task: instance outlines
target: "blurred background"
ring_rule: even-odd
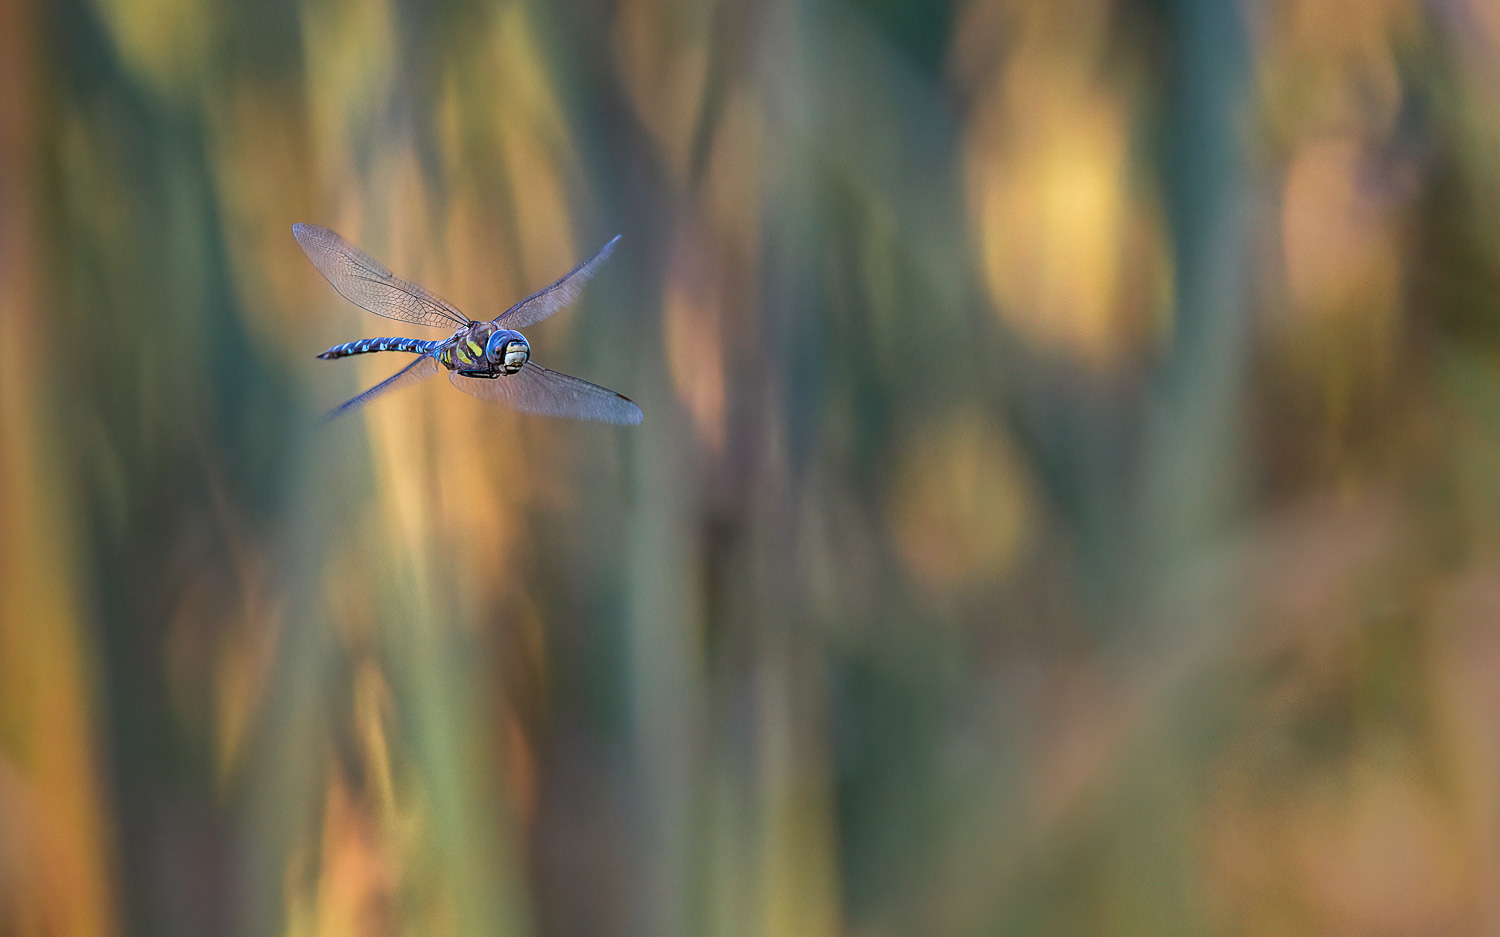
[[[503,935],[507,937],[968,937],[1016,934],[1497,934],[1500,920],[1500,3],[1487,0],[0,0],[0,934],[10,935]],[[401,355],[316,362],[330,343],[374,335],[443,336],[360,313],[318,277],[290,235],[294,221],[326,224],[478,318],[490,318],[622,233],[621,247],[575,308],[529,331],[538,360],[634,397],[646,422],[630,429],[519,417],[430,381],[322,429],[316,415],[397,369]]]

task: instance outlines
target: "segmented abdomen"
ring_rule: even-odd
[[[318,355],[319,359],[333,359],[351,355],[375,352],[388,351],[416,353],[430,353],[440,342],[400,337],[379,337],[358,340],[337,345]]]

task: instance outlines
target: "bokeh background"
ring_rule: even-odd
[[[0,0],[0,932],[9,937],[444,935],[667,937],[1500,934],[1500,2],[1466,0]],[[327,224],[479,318],[489,318],[622,232],[623,244],[576,308],[530,331],[539,360],[627,393],[647,414],[631,429],[521,418],[429,382],[321,429],[316,415],[400,366],[397,355],[319,363],[316,351],[361,335],[418,334],[344,304],[303,258],[289,230],[298,220]]]

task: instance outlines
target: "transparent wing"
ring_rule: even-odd
[[[518,374],[491,379],[471,378],[452,372],[449,376],[451,382],[462,391],[478,398],[499,403],[519,411],[541,415],[600,421],[619,424],[639,424],[643,413],[632,401],[618,393],[576,378],[528,362]]]
[[[293,226],[293,233],[304,252],[315,267],[346,300],[368,311],[394,320],[436,327],[465,326],[469,319],[449,303],[419,286],[394,275],[381,264],[331,230],[314,225],[298,223]]]
[[[518,302],[495,320],[507,328],[520,329],[544,319],[576,300],[581,293],[584,286],[610,256],[621,236],[617,235],[599,250],[593,257],[579,265],[555,283]]]
[[[432,356],[424,354],[397,373],[325,414],[323,418],[324,423],[361,406],[380,394],[416,383],[438,372],[440,368],[439,362]]]

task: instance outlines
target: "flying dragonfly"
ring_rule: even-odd
[[[448,339],[431,341],[404,337],[369,338],[337,345],[316,356],[323,360],[375,352],[415,353],[416,359],[394,375],[328,412],[329,420],[365,404],[382,393],[408,386],[447,369],[450,383],[466,393],[522,412],[620,424],[639,424],[643,414],[636,404],[619,393],[540,366],[530,359],[530,345],[519,329],[541,321],[577,299],[586,283],[611,255],[619,236],[553,284],[516,303],[491,321],[474,321],[447,301],[398,276],[330,229],[299,222],[292,230],[305,255],[341,296],[362,309],[390,319],[420,325],[455,329]]]

